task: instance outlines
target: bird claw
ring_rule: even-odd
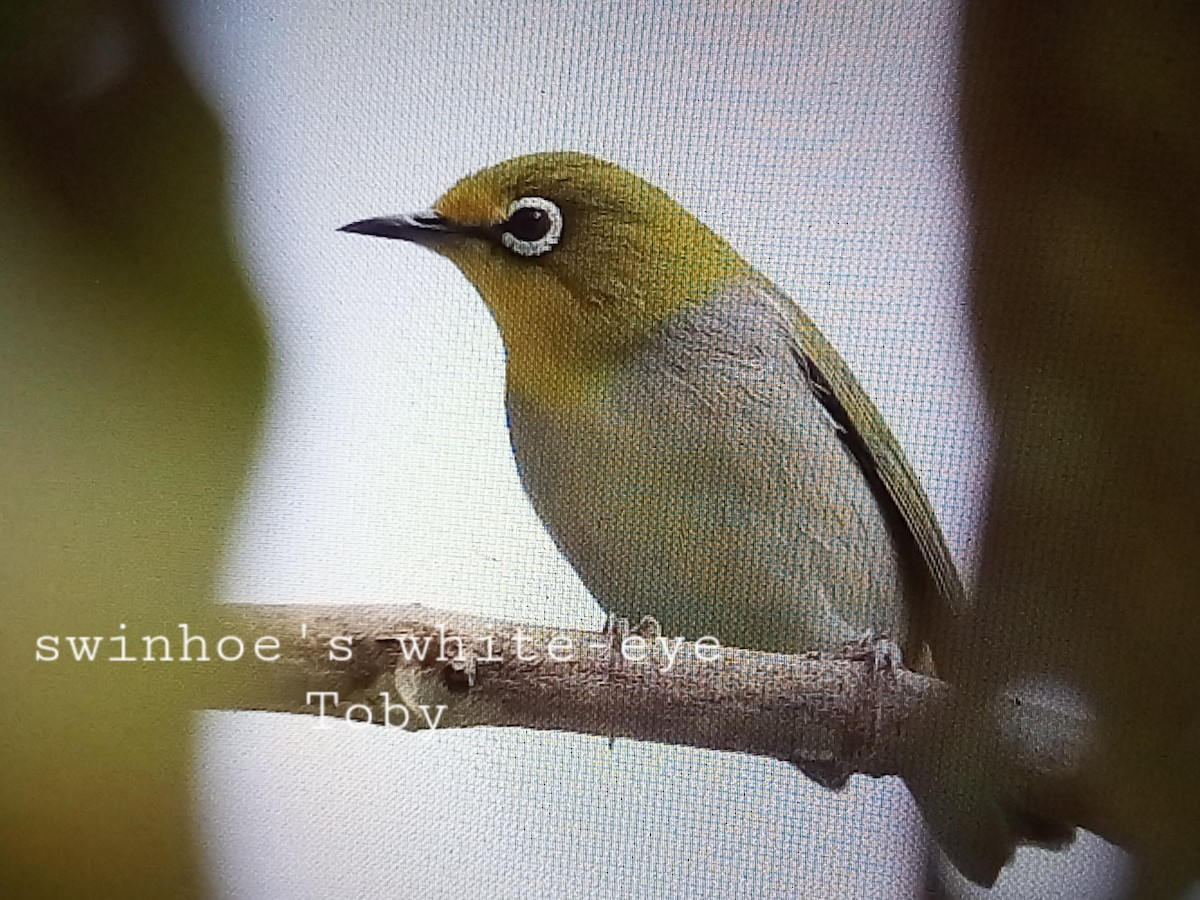
[[[660,624],[653,616],[643,616],[630,632],[641,637],[651,644],[657,643],[662,634],[662,629]]]
[[[892,675],[898,669],[904,669],[903,656],[900,646],[882,633],[868,630],[857,640],[847,644],[844,650],[845,659],[870,663],[873,675]]]

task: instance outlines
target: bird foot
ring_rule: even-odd
[[[638,635],[653,645],[658,641],[662,634],[662,629],[660,624],[653,616],[643,616],[629,633]]]
[[[843,649],[843,657],[850,660],[868,662],[874,675],[891,675],[898,669],[904,668],[903,655],[900,647],[883,633],[867,630],[858,640],[847,643]]]

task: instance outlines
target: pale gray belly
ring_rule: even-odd
[[[668,634],[715,635],[725,644],[780,651],[833,647],[871,628],[903,643],[906,624],[896,553],[882,515],[864,477],[809,388],[791,350],[790,333],[770,306],[755,311],[753,295],[705,307],[673,322],[623,367],[593,407],[554,412],[509,396],[510,433],[522,480],[537,512],[583,582],[607,611],[634,620],[652,614]]]

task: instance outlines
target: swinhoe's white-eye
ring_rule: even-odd
[[[357,221],[340,230],[419,243],[452,261],[479,293],[497,323],[506,352],[506,400],[512,446],[523,485],[548,531],[591,593],[609,614],[635,620],[651,615],[668,635],[715,636],[725,645],[788,653],[838,649],[870,632],[898,643],[909,666],[929,673],[938,658],[937,640],[965,611],[964,589],[928,499],[894,436],[841,357],[806,314],[721,238],[661,190],[615,164],[577,152],[549,152],[515,158],[465,177],[425,212]],[[1019,836],[983,786],[955,783],[944,764],[908,782],[936,838],[964,875],[990,884]]]

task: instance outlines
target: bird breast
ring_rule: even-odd
[[[636,351],[611,369],[595,402],[550,409],[508,393],[511,440],[521,477],[533,505],[560,549],[605,611],[634,620],[652,614],[667,633],[692,638],[714,634],[723,644],[783,652],[836,647],[870,629],[902,642],[906,621],[896,551],[868,483],[814,394],[797,356],[794,335],[776,297],[747,280],[671,318]]]

